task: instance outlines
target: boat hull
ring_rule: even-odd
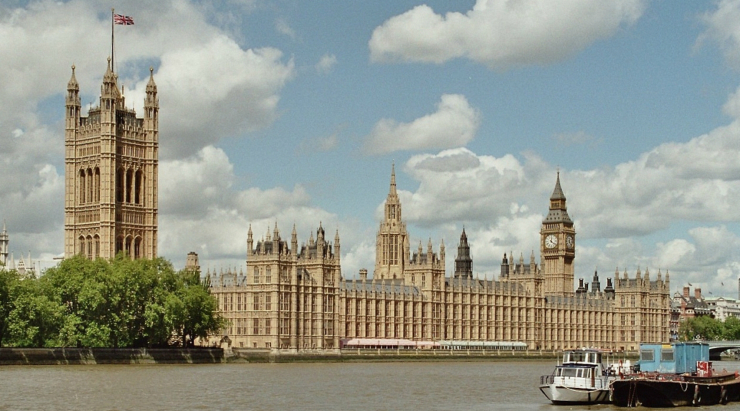
[[[588,404],[609,403],[609,389],[583,389],[567,387],[561,385],[551,384],[539,386],[542,393],[554,404]]]
[[[740,400],[740,379],[734,378],[721,381],[714,380],[710,381],[702,381],[698,379],[684,380],[679,379],[671,380],[664,380],[649,378],[630,378],[632,379],[616,380],[612,382],[611,399],[615,406],[632,407],[641,405],[647,407],[668,407],[698,405],[706,405],[723,404],[728,402]]]

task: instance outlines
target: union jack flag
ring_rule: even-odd
[[[132,17],[118,14],[114,14],[114,23],[118,25],[134,25],[134,21]]]

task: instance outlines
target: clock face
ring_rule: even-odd
[[[571,249],[574,247],[574,238],[572,235],[568,235],[566,238],[566,246]]]
[[[557,246],[558,242],[558,241],[556,236],[551,234],[546,237],[544,243],[546,248],[553,248]]]

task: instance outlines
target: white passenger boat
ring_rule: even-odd
[[[609,366],[605,365],[603,361],[603,352],[597,349],[579,349],[564,352],[562,364],[556,366],[554,372],[550,375],[541,376],[539,389],[553,404],[583,404],[608,403],[610,382],[615,379],[615,374],[621,371]],[[625,364],[625,368],[629,368],[629,364]]]

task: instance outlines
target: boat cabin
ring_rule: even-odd
[[[602,352],[595,350],[576,350],[574,351],[567,351],[563,353],[563,364],[583,363],[594,364],[602,364]]]
[[[697,370],[697,361],[709,361],[709,347],[707,343],[693,342],[672,343],[670,344],[640,344],[640,358],[639,363],[640,371],[647,372],[670,373],[680,374],[687,373],[695,373]]]

